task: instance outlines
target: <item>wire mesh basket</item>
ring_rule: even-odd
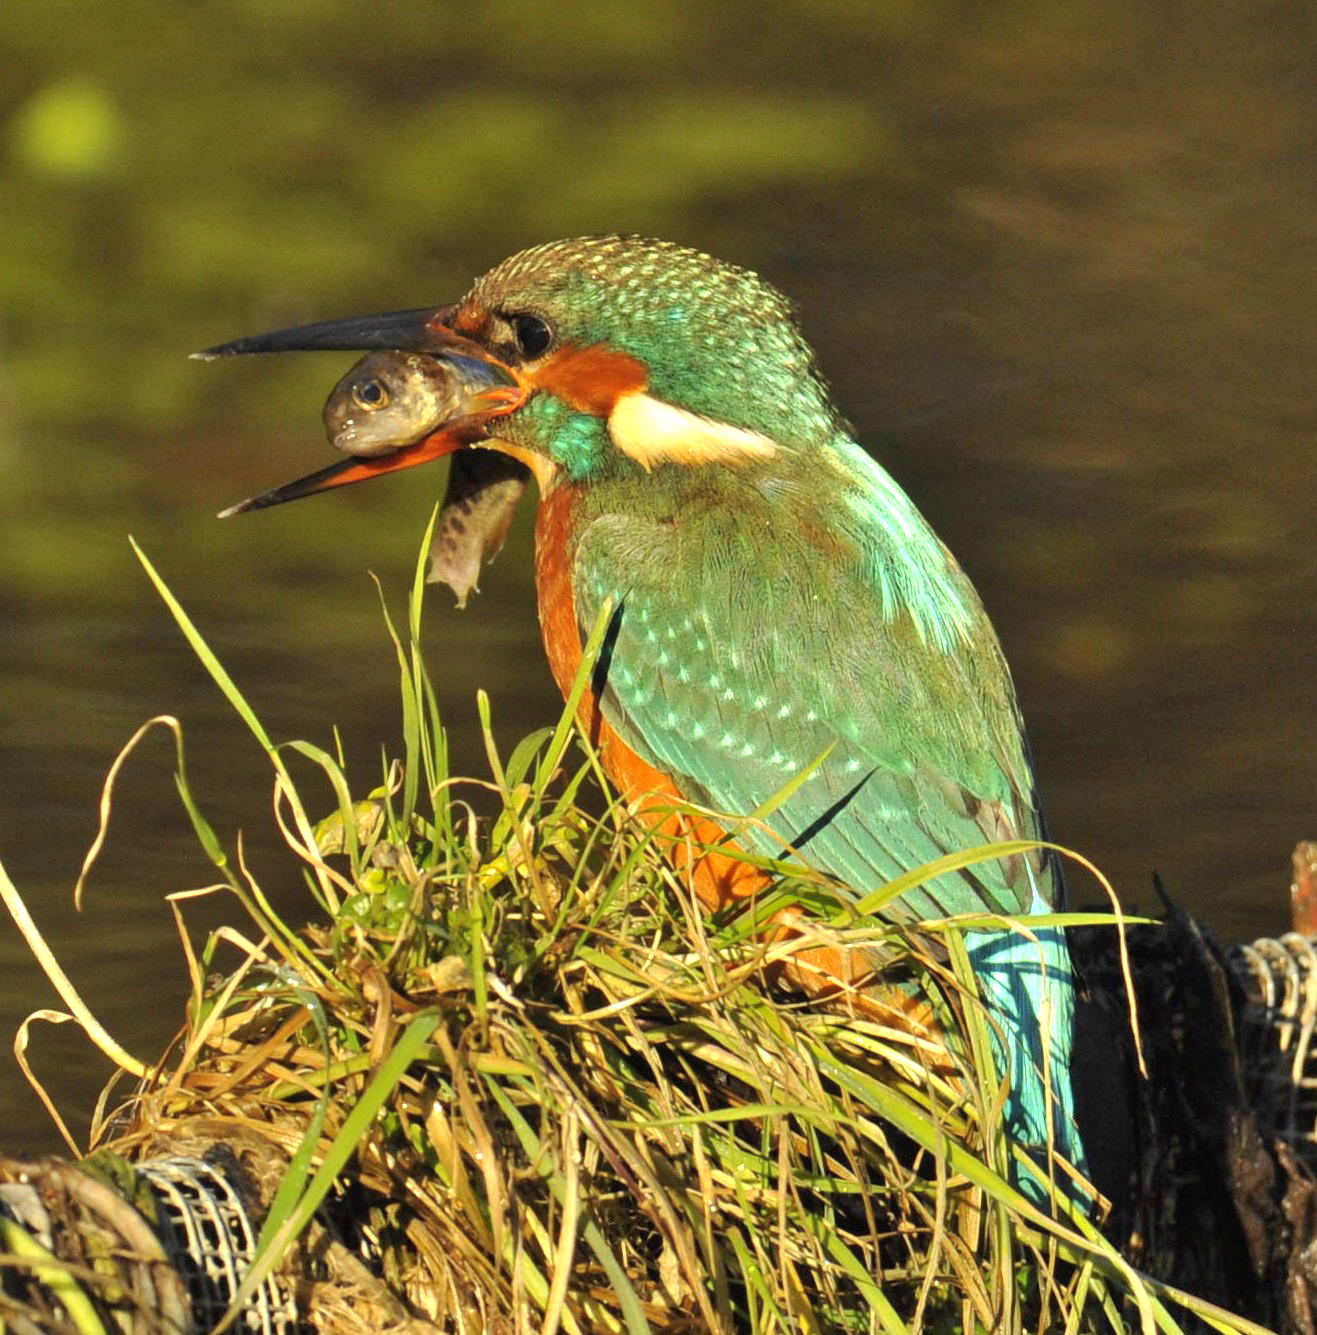
[[[0,1269],[0,1318],[8,1330],[26,1335],[48,1330],[101,1330],[122,1335],[208,1335],[241,1297],[230,1329],[246,1335],[295,1335],[302,1327],[291,1293],[279,1279],[269,1275],[245,1294],[239,1291],[255,1257],[258,1230],[225,1162],[172,1154],[131,1165],[101,1156],[75,1164],[52,1158],[27,1162],[0,1158],[0,1250],[8,1259]]]
[[[215,1327],[231,1305],[255,1256],[257,1234],[244,1202],[225,1173],[204,1160],[184,1155],[149,1160],[137,1165],[138,1174],[149,1183],[160,1209],[160,1229],[167,1253],[187,1287],[195,1330],[202,1335]],[[274,1279],[266,1278],[249,1294],[231,1328],[257,1335],[292,1335],[299,1327],[292,1299]]]
[[[1288,1143],[1299,1158],[1311,1164],[1317,1162],[1317,984],[1317,938],[1291,931],[1276,939],[1264,938],[1232,948],[1228,954],[1231,971],[1246,999],[1240,1015],[1239,1046],[1247,1094],[1263,1133]]]

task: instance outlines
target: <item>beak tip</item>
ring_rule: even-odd
[[[204,361],[212,361],[242,354],[267,350],[263,345],[265,341],[264,336],[249,336],[206,348],[189,354],[189,359]]]

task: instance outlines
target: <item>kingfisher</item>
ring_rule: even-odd
[[[425,420],[417,440],[342,462],[232,509],[254,509],[452,454],[447,563],[466,582],[499,541],[530,477],[539,485],[535,564],[539,616],[551,671],[566,696],[580,669],[584,641],[602,614],[608,627],[580,717],[616,787],[684,860],[703,905],[717,911],[767,889],[771,875],[725,847],[734,824],[711,813],[771,811],[764,821],[734,825],[738,847],[777,859],[784,849],[859,896],[955,851],[1006,840],[1043,840],[1042,821],[1020,713],[1000,644],[972,584],[901,487],[859,443],[835,406],[787,299],[754,273],[670,242],[616,235],[562,240],[523,251],[486,272],[457,303],[299,327],[230,342],[199,356],[331,348],[470,359],[487,367],[447,421]],[[1062,928],[1005,922],[966,931],[968,955],[993,1021],[995,1054],[1009,1081],[1006,1130],[1043,1163],[1046,1146],[1085,1172],[1070,1083],[1075,979]],[[911,887],[881,911],[899,921],[1055,913],[1064,901],[1060,868],[1045,850],[987,860]],[[825,946],[799,951],[790,980],[821,991],[866,986],[865,965]]]

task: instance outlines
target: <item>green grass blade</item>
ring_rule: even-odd
[[[274,745],[254,711],[227,671],[219,661],[188,615],[134,538],[130,537],[129,541],[135,554],[196,655],[235,711],[248,727],[262,747],[273,755]]]
[[[52,1254],[15,1221],[0,1215],[0,1245],[5,1251],[22,1260],[41,1284],[45,1286],[63,1309],[72,1329],[80,1335],[108,1335],[87,1293],[72,1274],[68,1263]]]
[[[560,764],[576,723],[581,702],[590,683],[603,643],[613,619],[617,601],[610,596],[604,599],[582,651],[582,657],[551,740],[538,769],[534,785],[536,791],[543,791]]]
[[[821,751],[816,758],[794,775],[790,780],[751,812],[751,819],[758,821],[765,821],[797,792],[820,768],[834,751],[838,743],[833,741]]]

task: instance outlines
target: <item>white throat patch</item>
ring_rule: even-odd
[[[642,392],[631,392],[618,398],[608,419],[609,432],[616,447],[635,460],[648,472],[664,461],[689,466],[709,463],[739,464],[767,459],[778,453],[782,447],[764,435],[708,418],[662,401]]]

